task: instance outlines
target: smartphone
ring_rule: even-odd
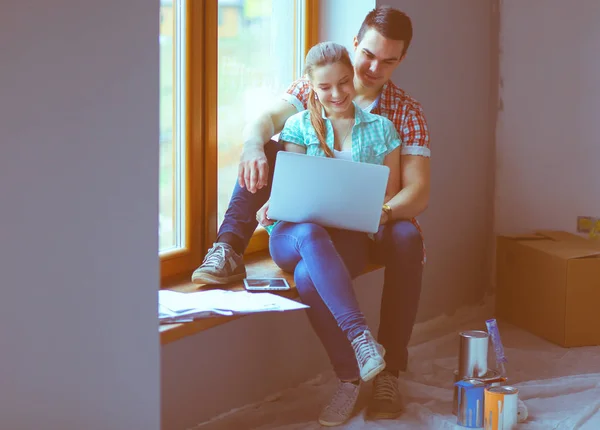
[[[244,283],[245,289],[249,291],[281,291],[288,290],[291,288],[286,279],[284,278],[257,278],[251,279],[245,278]]]

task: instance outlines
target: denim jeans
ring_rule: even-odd
[[[276,225],[270,236],[270,252],[275,263],[284,270],[294,274],[295,283],[302,302],[310,306],[307,312],[313,326],[317,327],[321,324],[319,320],[324,317],[329,321],[333,318],[336,324],[345,336],[345,345],[368,328],[365,318],[360,309],[353,290],[352,274],[356,275],[362,271],[368,262],[368,236],[364,233],[345,230],[325,228],[317,224],[281,222]],[[321,338],[324,344],[329,342],[327,338]],[[351,273],[348,268],[353,268]]]
[[[371,244],[370,255],[371,261],[385,265],[384,281],[380,312],[380,323],[377,339],[386,349],[386,369],[393,371],[406,371],[408,362],[408,345],[416,317],[420,295],[422,275],[422,242],[419,232],[412,222],[402,220],[382,225]],[[359,372],[353,349],[331,316],[326,314],[324,304],[313,300],[310,305],[313,313],[318,314],[317,318],[310,318],[313,327],[323,343],[337,377],[342,380],[355,380],[359,378]]]
[[[410,221],[398,220],[380,227],[375,239],[371,244],[370,257],[372,261],[385,266],[378,341],[385,347],[387,368],[391,370],[406,371],[408,359],[408,345],[415,320],[420,298],[423,267],[422,263],[423,253],[421,237],[417,229]],[[236,184],[230,203],[219,231],[218,236],[226,232],[234,234],[244,241],[244,250],[257,226],[256,213],[268,199],[276,154],[282,148],[279,143],[272,141],[265,145],[265,151],[269,164],[269,181],[267,186],[253,194]],[[347,380],[357,379],[359,374],[354,353],[348,339],[325,304],[313,304],[310,313],[318,313],[319,318],[309,317],[315,330],[325,347],[336,374],[340,379]],[[361,273],[353,269],[359,264],[350,263],[352,257],[345,254],[346,248],[338,251],[350,272],[351,278]]]
[[[271,140],[264,147],[269,167],[269,175],[267,186],[260,189],[254,194],[250,192],[245,188],[240,187],[238,181],[236,181],[232,195],[222,223],[217,234],[217,241],[219,241],[219,237],[225,233],[235,234],[243,243],[243,249],[246,249],[251,238],[258,225],[256,218],[256,214],[261,207],[266,203],[270,195],[275,162],[277,152],[283,149],[283,145],[275,141]]]

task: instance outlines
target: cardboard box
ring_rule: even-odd
[[[558,231],[539,231],[533,234],[512,236],[506,235],[497,237],[496,271],[496,317],[515,325],[552,342],[565,347],[596,345],[600,345],[600,241],[587,239],[570,233]]]

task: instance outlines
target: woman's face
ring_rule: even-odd
[[[312,70],[311,82],[312,86],[325,110],[328,115],[334,113],[338,114],[346,112],[349,109],[356,94],[353,81],[353,68],[340,62],[317,67]]]

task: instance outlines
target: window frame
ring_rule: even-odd
[[[185,170],[185,210],[186,247],[173,251],[159,254],[160,264],[161,286],[165,287],[189,278],[193,270],[201,264],[204,254],[212,245],[216,239],[217,232],[218,184],[218,126],[217,122],[218,100],[218,0],[186,0],[186,91]],[[318,40],[318,22],[319,0],[294,0],[296,6],[302,1],[305,16],[303,32],[304,40],[304,56]],[[268,249],[268,233],[263,229],[259,229],[254,234],[245,253],[247,255]],[[194,73],[199,69],[203,73]]]

